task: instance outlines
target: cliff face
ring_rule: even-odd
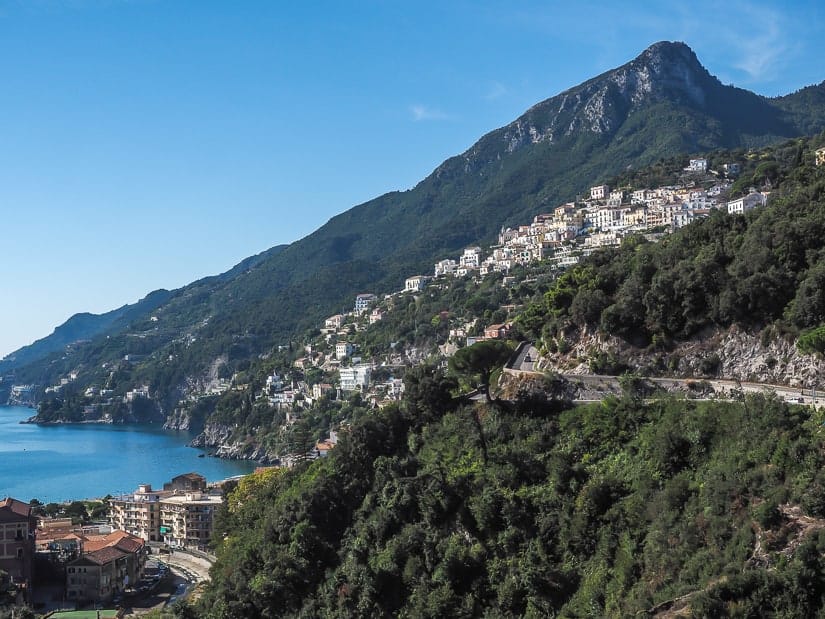
[[[265,465],[274,464],[280,462],[280,456],[270,452],[263,447],[247,437],[240,439],[234,436],[234,427],[225,424],[211,423],[206,425],[201,433],[190,443],[192,447],[212,448],[216,457],[239,460],[253,460]]]
[[[593,374],[591,362],[600,352],[610,356],[617,362],[643,374],[684,378],[701,377],[718,378],[796,387],[812,387],[825,376],[825,361],[814,356],[801,354],[792,342],[768,333],[764,334],[746,332],[736,327],[713,331],[693,340],[681,343],[671,350],[657,351],[635,348],[619,338],[583,333],[572,345],[568,352],[547,355],[548,366],[565,373],[580,374]]]

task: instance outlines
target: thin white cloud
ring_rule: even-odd
[[[416,122],[424,121],[447,120],[450,118],[447,114],[437,108],[433,108],[422,104],[412,104],[409,109],[412,116],[412,120]]]
[[[489,89],[485,94],[483,98],[487,100],[493,100],[498,99],[507,94],[508,90],[506,86],[500,82],[494,81],[491,85]]]
[[[786,37],[787,30],[782,26],[783,18],[781,14],[771,9],[755,6],[740,6],[749,26],[729,34],[738,56],[733,63],[734,67],[746,73],[751,81],[763,81],[773,79],[781,68],[782,59],[786,57],[790,45]]]

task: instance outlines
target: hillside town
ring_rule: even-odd
[[[722,180],[703,189],[697,179],[708,177],[708,159],[690,159],[686,170],[689,180],[684,184],[632,190],[628,188],[612,189],[607,184],[591,187],[587,199],[560,205],[551,212],[535,216],[532,223],[501,230],[497,243],[484,252],[480,246],[467,247],[457,259],[446,259],[435,262],[433,276],[415,275],[406,278],[403,289],[380,298],[376,294],[363,293],[356,296],[352,311],[327,317],[319,331],[325,336],[326,347],[306,346],[305,354],[294,363],[301,370],[313,367],[338,374],[338,381],[308,386],[299,382],[287,385],[277,373],[267,379],[265,396],[272,404],[293,406],[301,400],[310,406],[314,400],[328,394],[360,393],[377,405],[398,400],[403,390],[403,381],[393,378],[376,382],[370,378],[378,365],[361,356],[351,336],[383,319],[393,304],[385,302],[399,295],[421,293],[427,286],[449,277],[483,277],[492,273],[502,273],[504,286],[514,281],[506,276],[513,268],[543,261],[558,269],[569,267],[599,248],[618,245],[629,234],[644,234],[652,240],[710,214],[713,208],[737,215],[766,204],[769,192],[751,190],[744,196],[727,200],[733,179],[739,172],[739,164],[731,163],[722,165]],[[510,326],[504,322],[484,325],[483,334],[467,337],[469,325],[460,325],[450,331],[451,339],[462,345],[488,339],[507,338]],[[396,361],[404,363],[400,355]]]
[[[436,261],[431,275],[411,275],[405,279],[403,289],[382,296],[368,291],[356,295],[351,309],[328,317],[317,327],[322,338],[306,343],[294,363],[297,376],[280,367],[267,376],[255,399],[283,412],[288,427],[322,399],[342,400],[355,394],[375,407],[400,400],[404,391],[403,368],[421,360],[422,351],[398,350],[379,360],[360,351],[357,335],[383,320],[394,308],[393,298],[419,294],[430,286],[443,287],[450,278],[472,278],[479,283],[486,275],[499,274],[504,287],[516,283],[511,270],[540,262],[556,270],[568,268],[599,248],[619,245],[629,235],[643,235],[652,242],[718,209],[733,214],[742,214],[766,203],[770,192],[751,188],[738,197],[729,197],[733,181],[740,174],[740,164],[727,162],[711,172],[706,158],[693,158],[684,169],[681,184],[638,188],[627,186],[613,188],[605,184],[591,187],[586,196],[535,216],[530,224],[502,228],[495,244],[485,249],[480,246],[469,246],[457,257]],[[148,384],[137,384],[119,397],[107,384],[88,386],[83,393],[86,402],[78,419],[93,422],[113,422],[112,410],[132,410],[153,398]],[[441,347],[441,356],[450,356],[459,347],[487,339],[501,339],[509,336],[510,325],[505,320],[479,325],[477,320],[451,326],[448,343]],[[215,376],[191,392],[180,404],[183,411],[203,398],[250,389],[249,381],[237,376]],[[316,442],[308,454],[299,457],[322,458],[337,442],[336,428],[331,429],[328,437]],[[46,393],[59,393],[77,381],[77,372],[71,372],[46,389]],[[119,367],[129,367],[141,361],[138,355],[125,355]],[[321,371],[321,380],[307,380],[301,376],[310,370]],[[233,457],[221,445],[215,455]],[[295,454],[282,457],[282,463],[290,465]],[[109,369],[109,382],[113,379],[118,367]],[[22,398],[28,386],[15,387]]]

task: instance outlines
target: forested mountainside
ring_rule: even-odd
[[[408,375],[406,402],[357,418],[330,456],[310,464],[251,476],[230,495],[219,528],[218,558],[208,589],[195,608],[198,616],[214,618],[295,617],[515,617],[652,616],[676,606],[697,616],[777,616],[811,616],[822,611],[825,600],[825,489],[821,414],[760,396],[740,402],[694,402],[667,398],[646,402],[633,393],[598,404],[570,408],[526,390],[511,403],[472,403],[450,398],[451,383],[434,370],[422,368]]]
[[[558,270],[551,259],[512,269],[507,276],[496,272],[481,278],[439,278],[419,294],[395,294],[374,305],[381,319],[373,323],[368,315],[351,315],[335,329],[310,328],[290,346],[251,362],[233,377],[233,388],[180,409],[172,423],[201,431],[198,445],[218,449],[223,455],[272,461],[310,446],[334,427],[352,419],[354,407],[382,393],[345,393],[336,398],[312,396],[315,385],[329,390],[339,383],[339,369],[350,362],[334,358],[336,343],[345,341],[372,367],[372,384],[398,378],[422,359],[448,357],[470,337],[480,337],[491,323],[512,323],[509,338],[533,340],[557,371],[615,374],[632,371],[647,375],[703,379],[723,378],[814,386],[821,363],[805,353],[822,347],[819,325],[824,322],[821,286],[815,285],[823,250],[820,188],[825,180],[825,166],[815,166],[815,151],[825,140],[823,135],[747,152],[716,151],[710,160],[742,159],[741,174],[732,187],[772,186],[769,204],[739,216],[712,209],[708,217],[650,242],[645,234],[629,234],[620,247],[597,249],[573,268]],[[610,179],[615,186],[637,187],[674,184],[684,175],[682,158],[674,158]],[[272,400],[268,383],[274,375],[307,398],[286,407]],[[64,407],[41,409],[41,416],[71,413]],[[629,351],[612,350],[604,344],[623,340]],[[751,377],[754,363],[767,364]],[[721,333],[726,343],[724,350],[716,345]],[[633,294],[619,291],[633,284]],[[633,309],[623,309],[623,303],[634,303]],[[754,350],[763,358],[752,362]]]
[[[229,374],[248,365],[249,361],[294,337],[326,315],[349,305],[355,292],[397,290],[404,276],[430,270],[432,262],[470,243],[489,242],[502,225],[523,222],[630,166],[636,169],[673,154],[762,144],[825,129],[825,107],[822,84],[774,100],[722,84],[705,70],[685,44],[664,42],[651,46],[635,60],[534,106],[514,122],[486,135],[464,153],[446,161],[412,190],[387,194],[337,216],[309,236],[281,250],[268,252],[231,271],[229,276],[183,288],[151,313],[158,321],[150,324],[150,314],[124,328],[107,331],[91,341],[17,369],[18,381],[47,386],[70,371],[78,374],[78,387],[104,381],[100,368],[110,368],[127,354],[140,360],[119,383],[123,388],[147,383],[161,417],[171,411],[181,394],[192,392],[219,359]]]
[[[203,599],[188,611],[211,618],[328,616],[349,617],[817,616],[825,610],[825,439],[822,412],[765,395],[699,402],[651,391],[637,379],[624,381],[624,395],[574,407],[565,397],[564,381],[550,374],[509,386],[507,399],[485,403],[459,397],[456,377],[422,364],[407,372],[404,401],[372,412],[353,401],[337,447],[325,459],[250,476],[231,493],[219,526],[218,560]],[[824,144],[821,136],[753,152],[742,183],[773,187],[769,204],[742,215],[714,214],[653,244],[632,236],[621,247],[597,252],[547,286],[518,322],[550,347],[584,329],[601,329],[659,350],[703,330],[736,325],[775,337],[795,337],[825,323],[822,286],[817,284],[824,252],[825,166],[815,166],[812,148]],[[664,161],[658,171],[644,170],[624,176],[662,174],[675,167]]]
[[[158,290],[151,293],[136,303],[125,305],[117,309],[98,315],[87,313],[76,314],[60,326],[56,327],[53,333],[0,359],[0,376],[15,369],[38,361],[52,353],[61,352],[69,346],[81,344],[109,330],[120,330],[128,327],[133,320],[143,317],[163,304],[168,302],[173,293],[165,290]]]

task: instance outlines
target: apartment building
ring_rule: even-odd
[[[109,499],[109,521],[113,528],[126,531],[146,541],[160,541],[160,498],[172,493],[165,491],[153,490],[150,484],[141,484],[135,492],[129,495],[123,495]]]
[[[117,497],[110,499],[109,521],[113,528],[125,531],[146,541],[164,541],[164,535],[161,530],[163,500],[176,495],[195,492],[205,492],[207,487],[206,478],[196,473],[187,473],[176,477],[169,482],[164,484],[164,490],[153,490],[150,484],[141,484],[134,493]]]
[[[116,531],[106,535],[83,535],[81,556],[66,565],[66,591],[67,599],[80,602],[109,602],[115,594],[125,590],[139,581],[143,574],[146,560],[146,549],[144,541],[123,531]]]
[[[164,541],[171,546],[189,548],[204,549],[208,546],[214,526],[215,515],[222,504],[223,495],[215,494],[208,494],[194,491],[166,497],[161,500],[161,519],[160,532]]]

